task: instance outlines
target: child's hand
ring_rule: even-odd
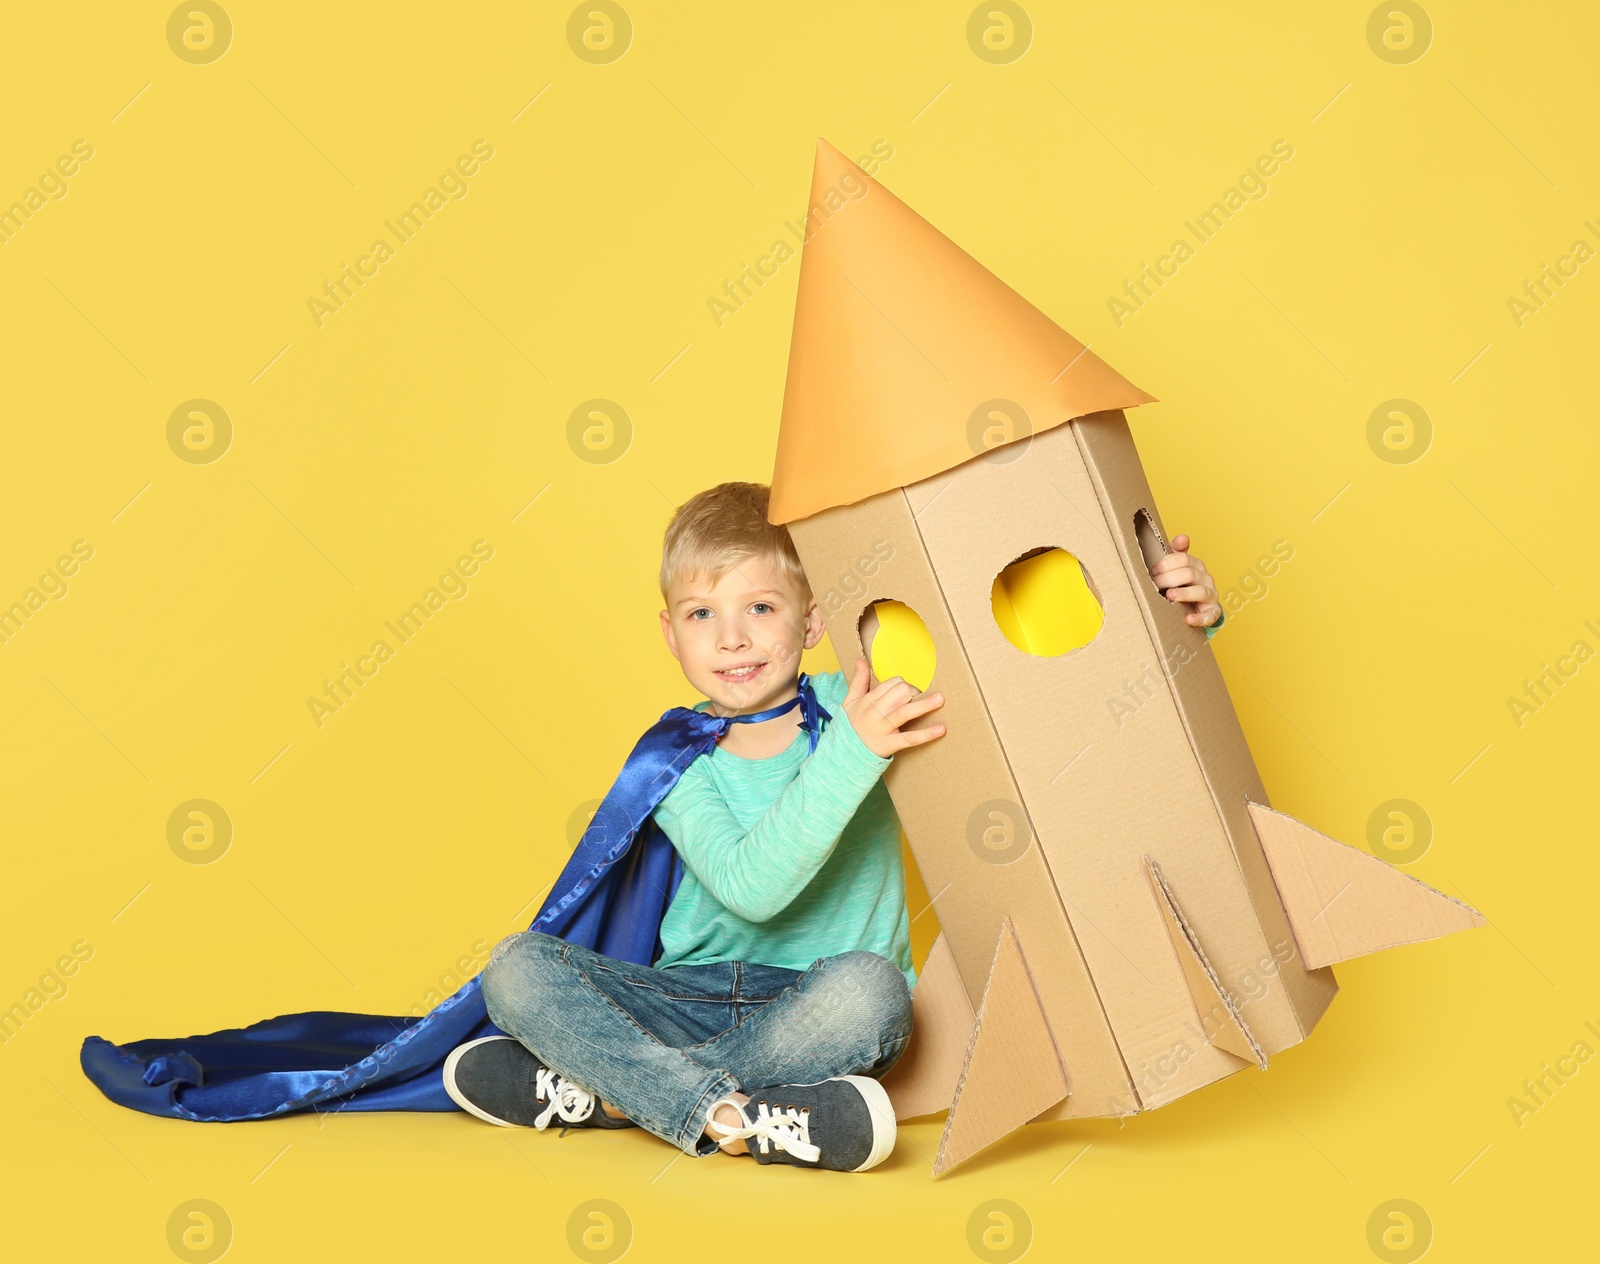
[[[1172,551],[1160,558],[1151,569],[1152,578],[1170,600],[1194,603],[1197,609],[1184,615],[1191,626],[1208,627],[1222,614],[1217,588],[1201,560],[1187,551],[1190,541],[1186,534],[1178,534],[1172,538]]]
[[[924,729],[900,732],[901,725],[942,706],[942,694],[920,692],[898,675],[869,689],[870,672],[867,658],[858,658],[850,687],[843,705],[851,726],[863,743],[880,758],[888,758],[903,749],[933,741],[945,733],[945,724],[936,724]]]

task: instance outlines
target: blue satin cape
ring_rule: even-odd
[[[325,1011],[288,1014],[246,1026],[183,1039],[145,1039],[118,1046],[97,1036],[86,1037],[79,1057],[84,1073],[112,1102],[147,1113],[204,1122],[230,1122],[278,1116],[326,1105],[329,1110],[458,1110],[443,1088],[442,1062],[458,1044],[502,1031],[487,1016],[479,974],[425,1016],[392,1017]],[[683,875],[683,860],[650,816],[692,761],[712,749],[733,722],[760,722],[801,706],[801,725],[814,749],[829,713],[820,707],[809,677],[801,672],[798,698],[762,712],[725,718],[683,707],[671,708],[639,740],[529,927],[626,961],[649,965],[660,956],[659,925]]]

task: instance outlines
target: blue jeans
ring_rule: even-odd
[[[482,976],[482,992],[491,1020],[559,1074],[592,1091],[635,1123],[697,1158],[717,1150],[716,1142],[702,1136],[707,1108],[728,1094],[857,1073],[879,1078],[903,1053],[911,1031],[910,990],[901,969],[875,952],[855,951],[817,959],[804,971],[739,961],[658,969],[618,960],[540,932],[516,932],[496,945]]]

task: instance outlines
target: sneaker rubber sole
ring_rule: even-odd
[[[897,1129],[897,1119],[891,1102],[886,1091],[878,1080],[867,1076],[848,1075],[840,1077],[854,1085],[862,1094],[873,1122],[874,1143],[867,1159],[851,1171],[860,1172],[873,1167],[885,1160],[894,1149]]]

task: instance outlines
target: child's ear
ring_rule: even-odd
[[[668,611],[662,610],[659,614],[661,629],[669,650],[675,659],[681,661],[681,657],[675,642],[675,637]]]
[[[814,648],[821,640],[826,631],[826,624],[817,602],[813,596],[808,606],[806,614],[806,623],[803,647],[809,649]]]

